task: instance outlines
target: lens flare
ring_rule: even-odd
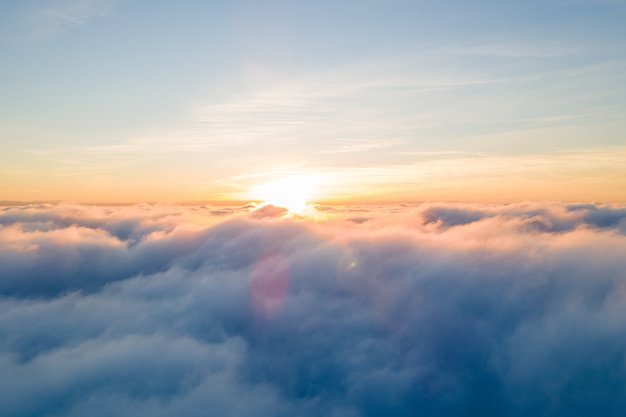
[[[251,300],[253,304],[253,308],[260,317],[269,318],[276,314],[281,308],[287,295],[289,288],[289,271],[288,264],[285,258],[278,254],[268,254],[259,259],[254,268],[251,275],[250,288]]]

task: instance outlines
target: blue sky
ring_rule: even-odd
[[[626,1],[314,1],[189,1],[41,0],[0,4],[0,59],[3,69],[0,85],[0,195],[8,199],[132,200],[182,200],[246,198],[256,182],[292,175],[314,175],[322,181],[319,198],[349,196],[391,198],[407,191],[413,199],[465,199],[463,177],[474,180],[469,187],[486,199],[516,199],[494,184],[493,171],[521,190],[521,199],[546,199],[557,190],[587,187],[585,193],[556,193],[552,199],[626,198],[619,190],[626,165],[626,24]]]

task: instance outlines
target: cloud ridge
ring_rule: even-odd
[[[422,204],[409,206],[319,207],[317,218],[292,218],[262,215],[239,208],[154,206],[94,207],[64,204],[5,207],[0,212],[0,411],[4,416],[205,415],[343,416],[424,415],[479,416],[553,416],[622,415],[626,410],[626,337],[623,331],[626,302],[626,206],[596,204],[526,203],[509,205]]]

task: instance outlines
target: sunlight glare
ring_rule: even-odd
[[[305,210],[313,192],[314,185],[314,181],[309,177],[294,176],[289,178],[281,179],[268,182],[263,184],[258,187],[255,194],[260,198],[264,200],[264,204],[270,204],[279,207],[283,207],[293,213],[300,213]]]

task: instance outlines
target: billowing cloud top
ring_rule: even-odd
[[[443,416],[618,416],[626,412],[626,206],[545,204],[491,205],[435,205],[371,207],[319,207],[315,219],[287,218],[278,207],[255,212],[235,208],[142,206],[110,207],[51,205],[0,208],[0,415],[5,416]]]

